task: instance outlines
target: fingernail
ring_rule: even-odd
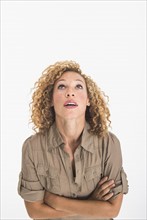
[[[110,184],[111,182],[113,185],[114,181],[115,180],[111,180]]]

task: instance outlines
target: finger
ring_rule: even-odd
[[[113,184],[108,187],[102,190],[98,190],[97,193],[97,195],[96,196],[101,198],[107,194],[112,190],[113,187],[114,189],[115,184]]]
[[[106,177],[104,177],[100,180],[98,184],[99,186],[106,182],[108,179],[107,175]]]
[[[100,192],[106,189],[107,188],[108,188],[114,184],[114,181],[112,180],[110,180],[102,184],[99,188],[99,192]]]
[[[106,201],[110,199],[110,197],[111,199],[114,194],[112,192],[110,193],[109,193],[103,197],[102,196],[102,200]]]
[[[97,195],[101,198],[108,194],[109,192],[110,194],[110,188],[106,188],[106,189],[102,191]]]
[[[109,193],[110,193],[109,189],[106,189],[100,193],[97,193],[96,196],[97,199],[103,199],[103,197]]]

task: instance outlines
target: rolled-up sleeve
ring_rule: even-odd
[[[104,171],[103,175],[109,177],[109,179],[113,179],[115,182],[115,187],[113,188],[114,198],[117,194],[121,193],[125,194],[128,193],[128,183],[127,176],[123,168],[122,163],[122,155],[121,150],[120,143],[118,139],[114,134],[110,133],[109,132],[108,138],[109,139],[105,140],[104,157]]]
[[[31,148],[30,139],[29,137],[24,143],[23,145],[22,152],[22,167],[21,171],[19,175],[18,190],[18,194],[26,201],[34,202],[35,201],[43,200],[44,196],[44,189],[39,180],[36,172],[35,165],[33,159],[33,153]]]

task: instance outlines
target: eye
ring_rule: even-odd
[[[64,84],[60,84],[60,86],[59,84],[57,88],[61,90],[65,88],[65,85]]]
[[[77,83],[76,88],[81,89],[83,89],[83,86],[81,84],[78,84]]]

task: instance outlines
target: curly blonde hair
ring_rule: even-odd
[[[62,62],[57,62],[53,65],[51,65],[44,70],[41,77],[39,79],[35,84],[34,89],[35,90],[32,97],[32,101],[30,104],[32,112],[31,121],[34,125],[33,129],[40,132],[44,132],[49,129],[52,124],[54,123],[55,119],[55,114],[54,109],[52,105],[53,90],[56,80],[60,78],[64,72],[68,71],[72,71],[77,73],[81,75],[84,79],[86,83],[88,95],[90,102],[90,106],[87,106],[85,117],[87,122],[90,124],[90,128],[89,132],[90,132],[99,136],[104,136],[108,132],[108,128],[112,122],[109,120],[110,114],[109,110],[107,106],[108,100],[108,96],[105,95],[96,84],[90,77],[82,73],[79,64],[73,61],[60,61]]]

